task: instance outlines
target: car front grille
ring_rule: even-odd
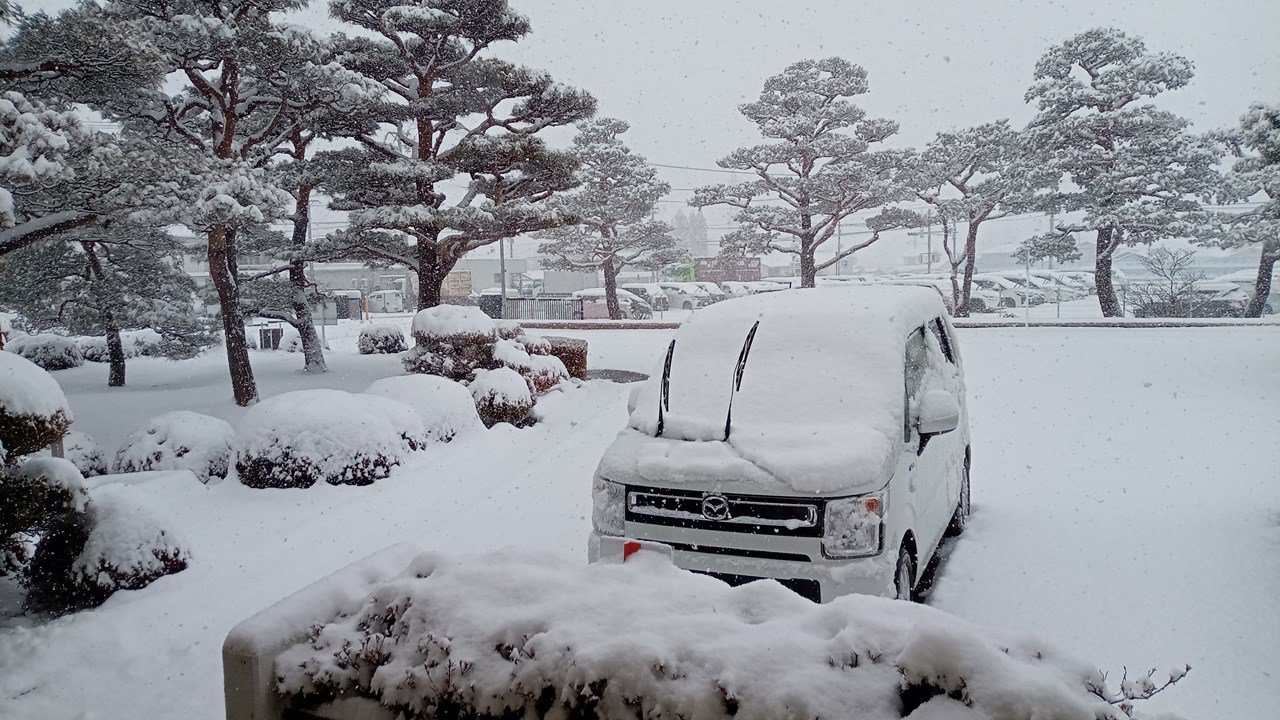
[[[692,528],[761,535],[768,534],[791,537],[822,537],[821,501],[783,497],[707,493],[696,491],[648,488],[629,486],[627,490],[626,521],[685,528]],[[704,510],[704,500],[711,496],[722,498],[726,512],[719,516],[709,516]]]

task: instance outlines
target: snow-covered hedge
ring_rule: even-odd
[[[72,463],[66,459],[49,457],[33,457],[18,465],[0,466],[0,576],[12,574],[24,575],[40,539],[59,528],[71,518],[85,510],[89,498],[81,475]]]
[[[349,393],[335,390],[316,389],[284,393],[258,403],[245,415],[237,429],[234,447],[235,468],[241,483],[254,488],[280,488],[309,487],[321,481],[331,484],[367,485],[388,475],[392,466],[400,464],[403,453],[403,440],[392,423],[374,412],[369,404]]]
[[[84,358],[74,339],[63,336],[50,334],[20,336],[12,340],[5,346],[6,350],[19,355],[45,370],[54,371],[78,367],[84,364]]]
[[[374,382],[365,390],[365,394],[387,397],[409,405],[418,413],[422,420],[429,440],[439,442],[447,442],[456,436],[483,429],[483,425],[478,415],[475,403],[466,387],[459,383],[442,377],[427,375],[406,375],[381,379]]]
[[[99,604],[115,591],[125,589],[135,590],[144,587],[160,577],[186,569],[190,559],[189,545],[173,528],[166,528],[163,514],[148,496],[135,486],[116,484],[99,487],[92,495],[92,520],[84,546],[71,568],[71,576],[80,596],[91,605]]]
[[[27,455],[48,446],[65,435],[74,418],[61,387],[48,373],[32,362],[14,353],[0,351],[0,442],[10,456]]]
[[[412,329],[416,345],[402,359],[408,372],[436,375],[466,383],[476,382],[489,371],[505,368],[512,371],[524,380],[530,394],[529,407],[536,403],[536,394],[545,392],[570,376],[563,363],[551,354],[551,344],[542,338],[526,336],[517,324],[495,321],[476,307],[442,305],[419,312],[414,318]],[[515,404],[495,416],[488,415],[477,394],[477,409],[487,425],[508,421]],[[519,420],[529,416],[527,412]]]
[[[516,371],[505,367],[496,369],[476,371],[476,378],[469,387],[475,402],[477,411],[486,425],[490,427],[499,423],[520,424],[528,417],[534,406],[534,399],[524,378]]]
[[[407,347],[404,336],[400,329],[394,326],[386,325],[373,325],[362,328],[357,339],[357,349],[362,354],[392,354],[406,351]]]
[[[1032,637],[975,625],[927,606],[867,596],[848,596],[824,605],[813,604],[770,580],[733,588],[711,578],[688,573],[642,551],[625,564],[584,565],[561,558],[510,551],[462,561],[424,553],[400,574],[374,587],[358,612],[314,628],[312,640],[279,654],[275,667],[279,691],[292,698],[318,700],[354,695],[370,697],[405,718],[681,718],[690,719],[857,718],[861,720],[949,720],[1116,719],[1130,717],[1126,696],[1142,697],[1151,690],[1111,691],[1097,668]]]
[[[585,380],[587,376],[588,364],[588,342],[582,339],[557,336],[545,336],[541,339],[547,342],[550,354],[561,360],[570,376],[577,379]]]
[[[146,355],[158,355],[164,338],[156,331],[151,329],[127,331],[121,333],[122,349],[125,357],[130,358]],[[74,339],[84,361],[103,363],[110,361],[107,339],[102,336],[82,336]]]
[[[235,431],[229,423],[214,417],[188,411],[172,411],[152,418],[130,434],[115,455],[114,472],[123,473],[163,470],[189,470],[202,482],[207,483],[214,478],[224,478],[227,474]]]
[[[106,474],[109,469],[101,447],[93,437],[80,431],[71,431],[63,438],[64,456],[68,461],[72,462],[84,477],[91,477]]]
[[[353,396],[364,405],[364,409],[388,422],[401,439],[406,452],[416,451],[425,448],[430,438],[422,418],[416,410],[400,400],[378,394],[357,394]]]

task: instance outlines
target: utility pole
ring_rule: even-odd
[[[926,236],[927,242],[926,256],[927,262],[927,273],[931,274],[932,270],[932,213],[930,208],[927,212],[926,218],[927,228]]]
[[[505,243],[501,240],[499,240],[500,268],[500,289],[501,293],[500,314],[500,318],[505,318],[505,305],[507,290],[506,258]]]
[[[841,221],[837,221],[837,232],[836,275],[841,275],[843,260],[840,256],[842,249],[843,230]]]

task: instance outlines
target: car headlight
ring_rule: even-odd
[[[625,513],[625,486],[596,476],[593,482],[592,494],[593,506],[592,521],[594,529],[602,535],[615,536],[620,536],[624,534]]]
[[[882,550],[882,522],[886,497],[883,493],[859,496],[830,500],[826,504],[824,512],[824,534],[822,544],[824,555],[833,558],[848,558],[878,555]]]

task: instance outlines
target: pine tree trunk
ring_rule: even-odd
[[[622,319],[622,315],[617,295],[617,270],[613,263],[613,259],[608,259],[602,266],[604,277],[604,286],[609,317],[614,320]]]
[[[971,223],[968,227],[965,244],[965,259],[963,275],[963,280],[961,284],[961,303],[963,307],[963,317],[968,317],[970,313],[969,309],[973,279],[975,273],[976,251],[976,245],[979,223]]]
[[[109,362],[109,370],[108,387],[124,387],[126,383],[126,359],[120,332],[112,315],[109,311],[104,313],[104,319],[106,327],[106,340]]]
[[[418,262],[417,272],[419,284],[418,311],[441,305],[443,283],[457,261],[441,254],[434,242],[426,243],[419,239],[417,258]]]
[[[308,283],[305,272],[305,262],[298,257],[290,261],[289,280],[294,289],[292,307],[302,347],[306,372],[315,374],[327,372],[327,367],[324,357],[322,343],[315,327],[307,295]],[[309,220],[310,196],[312,188],[309,184],[304,183],[299,186],[293,222],[292,246],[296,253],[300,254],[305,250]]]
[[[1272,289],[1272,276],[1275,265],[1280,258],[1280,239],[1275,239],[1264,243],[1260,256],[1260,260],[1255,282],[1253,295],[1244,312],[1244,317],[1255,318],[1261,317]]]
[[[225,226],[218,224],[208,231],[208,256],[211,279],[218,296],[224,332],[228,366],[235,404],[246,407],[257,401],[258,394],[252,368],[250,363],[243,319],[239,305],[237,262],[235,256],[234,233]]]
[[[1104,317],[1121,317],[1123,313],[1112,282],[1113,228],[1102,228],[1097,231],[1097,254],[1095,266],[1095,284],[1101,311]]]

